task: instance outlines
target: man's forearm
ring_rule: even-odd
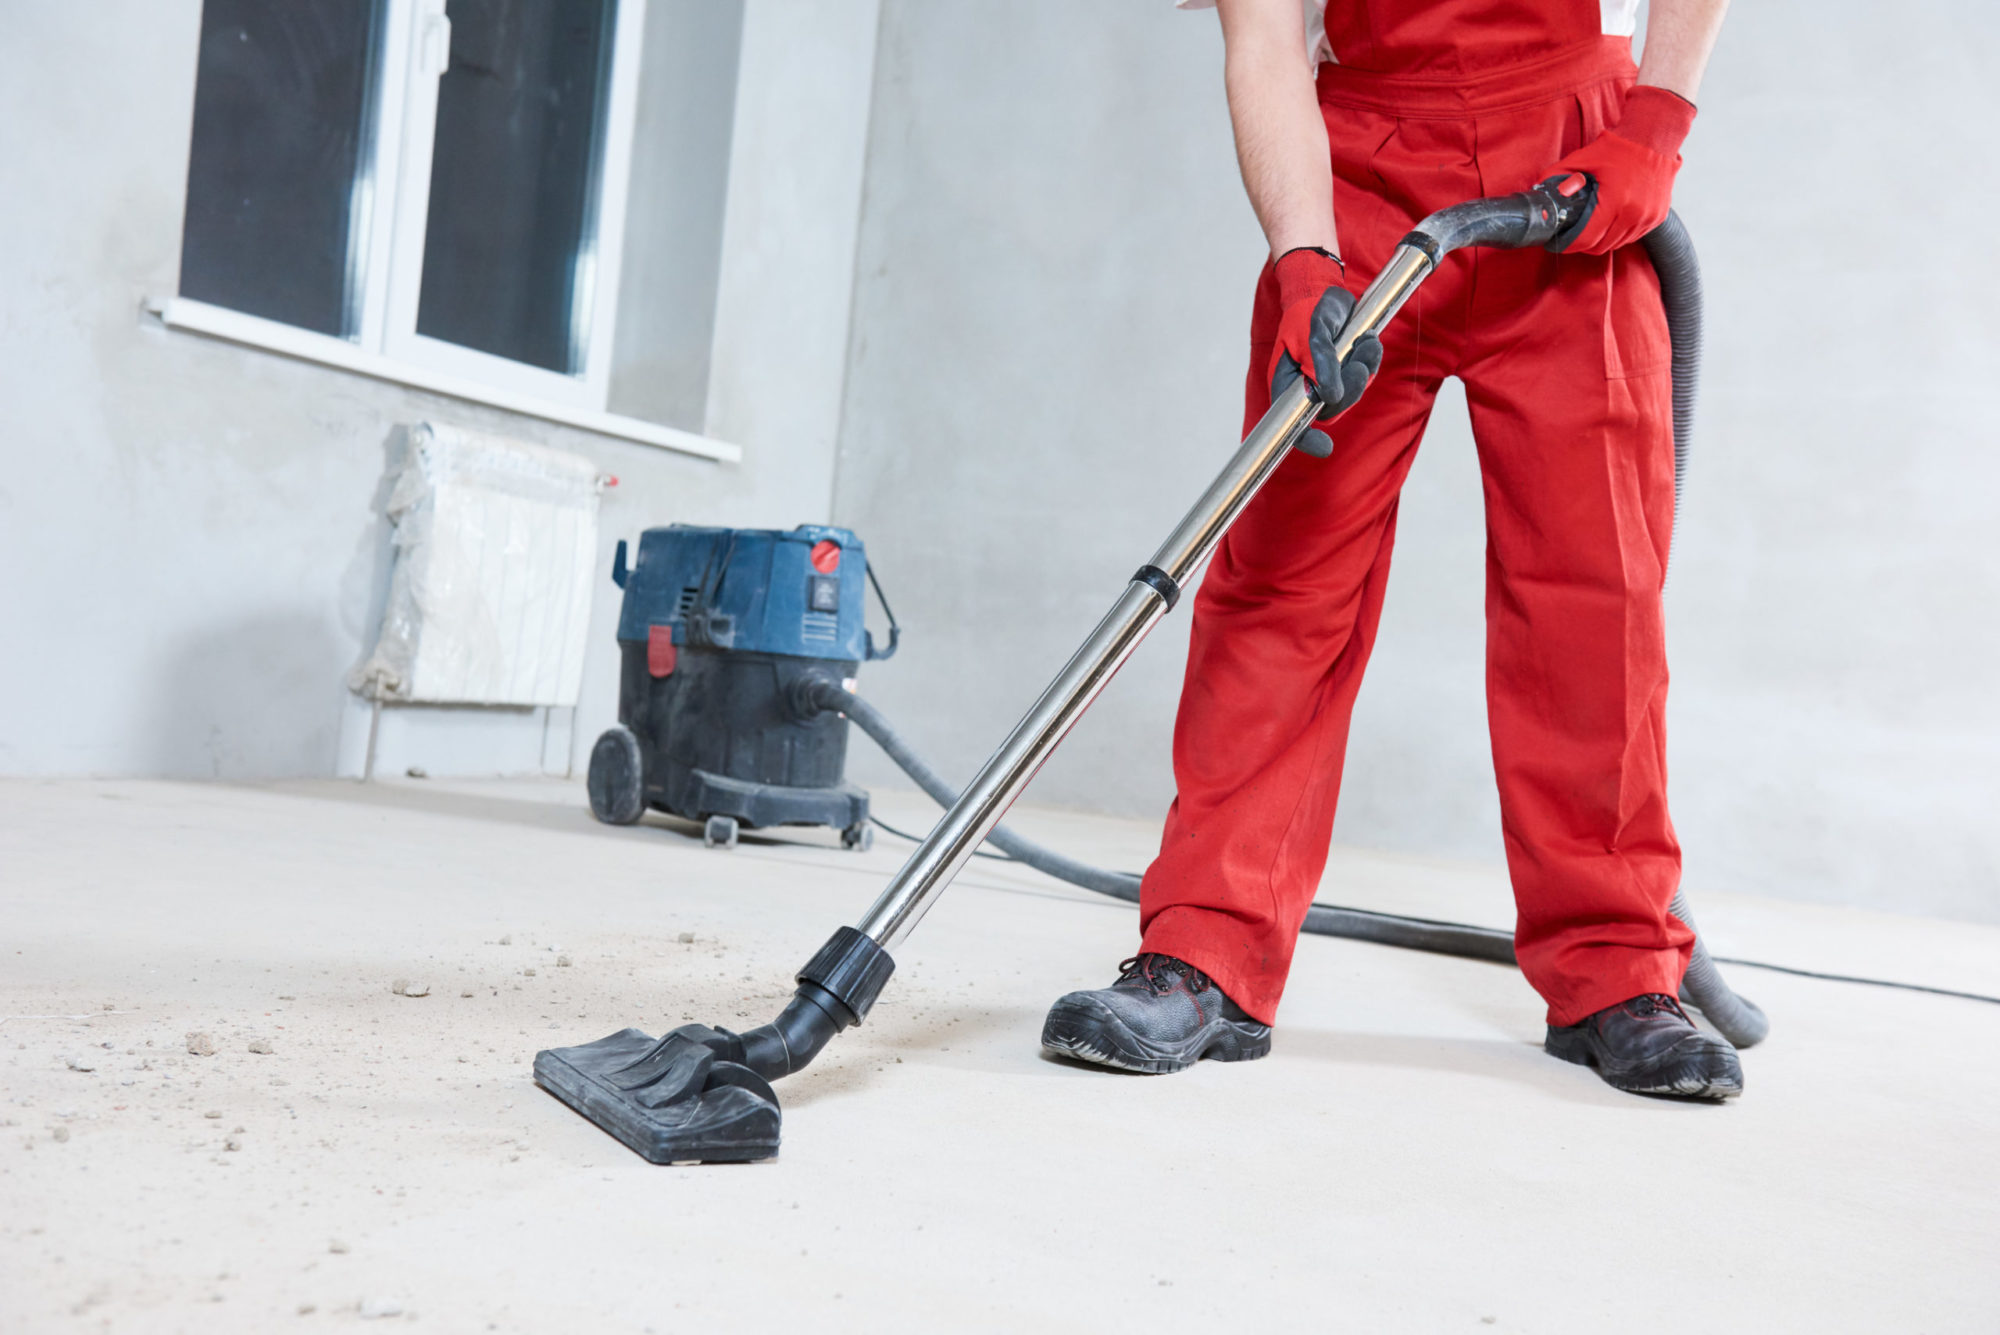
[[[1693,103],[1728,4],[1728,0],[1650,0],[1643,54],[1637,81],[1641,84],[1664,88]]]
[[[1302,10],[1298,0],[1218,0],[1226,51],[1225,79],[1240,168],[1248,195],[1275,257],[1295,248],[1314,246],[1339,252],[1332,205],[1332,174],[1324,121],[1321,117],[1306,49]]]

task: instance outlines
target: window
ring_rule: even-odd
[[[485,387],[474,396],[513,406],[533,401],[602,417],[609,385],[623,214],[645,0],[204,0],[178,298],[165,313],[168,322],[429,387]]]
[[[212,0],[204,7],[179,287],[185,296],[330,335],[351,338],[356,324],[354,296],[366,229],[354,196],[371,169],[368,153],[375,82],[369,60],[379,41],[380,11],[348,0],[296,0],[269,8],[251,0]]]
[[[438,86],[417,325],[418,334],[570,374],[585,362],[596,229],[596,170],[613,23],[612,0],[542,0],[533,4],[459,1],[452,6],[451,60]]]

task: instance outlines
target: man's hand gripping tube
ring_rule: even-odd
[[[1332,346],[1334,364],[1345,366],[1363,340],[1377,338],[1406,301],[1451,251],[1473,245],[1515,249],[1546,245],[1587,210],[1595,186],[1587,185],[1571,194],[1562,194],[1560,177],[1517,194],[1469,201],[1429,215],[1401,240],[1389,260],[1359,296]],[[1313,435],[1308,432],[1301,440],[1310,445]]]

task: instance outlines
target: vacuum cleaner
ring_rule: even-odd
[[[855,534],[831,526],[800,526],[788,532],[674,526],[642,533],[636,561],[629,569],[625,541],[616,547],[611,578],[624,592],[618,633],[621,655],[619,722],[594,743],[586,776],[592,813],[609,824],[633,824],[650,807],[702,823],[708,846],[734,847],[741,829],[787,825],[832,826],[849,848],[866,849],[872,840],[867,793],[844,780],[847,723],[836,714],[798,707],[798,693],[823,680],[851,686],[861,662],[892,657],[901,632]],[[864,624],[865,594],[872,583],[890,622],[887,645],[879,649]]]
[[[1056,876],[1123,899],[1138,899],[1138,877],[1086,867],[1000,829],[1002,816],[1152,627],[1172,609],[1227,530],[1310,426],[1322,405],[1303,377],[1276,400],[1181,522],[1134,575],[1091,634],[963,791],[954,793],[853,690],[853,668],[876,654],[859,621],[866,554],[845,530],[804,528],[784,534],[677,528],[648,531],[628,584],[622,547],[613,573],[628,590],[620,634],[625,659],[620,722],[592,751],[591,806],[604,819],[635,820],[647,804],[706,821],[719,813],[739,822],[836,824],[865,818],[865,799],[837,779],[848,718],[866,731],[947,810],[859,921],[837,929],[797,973],[794,996],[772,1022],[744,1032],[691,1023],[657,1038],[632,1027],[587,1044],[538,1052],[533,1069],[538,1084],[653,1163],[747,1162],[776,1156],[782,1118],[772,1081],[804,1069],[836,1034],[864,1020],[894,971],[897,949],[983,842]],[[1473,245],[1514,249],[1546,244],[1587,212],[1591,189],[1565,197],[1549,181],[1526,192],[1462,203],[1429,216],[1408,234],[1356,302],[1334,348],[1341,364],[1361,339],[1380,332],[1449,251]],[[1660,277],[1672,341],[1676,495],[1685,476],[1699,346],[1699,277],[1685,227],[1672,215],[1644,241]],[[1314,904],[1304,930],[1513,963],[1512,941],[1504,932]],[[1737,1047],[1754,1045],[1769,1029],[1762,1012],[1730,990],[1698,940],[1682,992]],[[822,611],[832,636],[804,637],[819,578],[831,576]],[[1670,911],[1693,927],[1682,894]]]

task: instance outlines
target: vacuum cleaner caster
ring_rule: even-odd
[[[841,842],[845,848],[859,852],[868,852],[873,846],[873,827],[865,823],[858,823],[844,829],[841,834]]]
[[[735,818],[722,815],[710,815],[705,822],[703,838],[705,847],[731,849],[738,845],[739,823]]]

